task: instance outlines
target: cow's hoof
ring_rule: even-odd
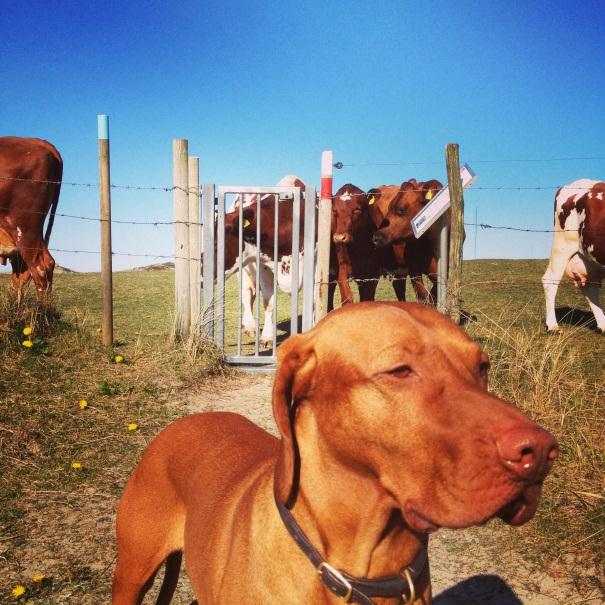
[[[560,336],[562,333],[559,327],[555,327],[557,328],[548,329],[547,327],[547,335],[552,336]]]
[[[249,337],[254,337],[256,333],[255,329],[248,329],[244,328],[244,334]]]

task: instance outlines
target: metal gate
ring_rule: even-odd
[[[304,212],[301,212],[301,190],[296,187],[276,187],[216,186],[209,184],[203,186],[203,221],[202,234],[203,272],[202,325],[206,338],[213,339],[228,363],[252,369],[268,369],[276,363],[276,347],[285,336],[312,328],[313,312],[316,236],[316,193],[314,187],[307,187],[304,196]],[[288,237],[291,232],[291,255],[288,269],[292,286],[289,300],[278,292],[287,258],[279,253]],[[244,297],[250,303],[252,288],[255,293],[253,316],[255,327],[254,339],[247,338],[242,329]],[[268,240],[260,209],[273,205],[273,233],[272,242]],[[252,197],[256,200],[255,224],[244,218],[254,205],[246,205]],[[269,315],[261,303],[272,292],[273,308]],[[264,347],[261,338],[261,325],[265,334],[272,333],[272,339]],[[234,265],[226,267],[226,252],[232,257],[236,245]],[[291,219],[283,211],[286,203],[292,204]],[[234,285],[235,280],[228,277],[239,275],[238,285]],[[298,283],[302,272],[302,285],[299,292]],[[268,328],[263,325],[268,321],[272,322]],[[244,292],[244,280],[249,287]]]

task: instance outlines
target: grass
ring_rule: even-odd
[[[11,298],[6,277],[0,275],[0,568],[0,603],[12,602],[11,590],[20,583],[27,588],[20,602],[45,604],[71,602],[86,604],[107,601],[109,572],[115,555],[112,533],[113,513],[124,483],[146,444],[164,425],[185,413],[184,401],[192,386],[224,371],[213,347],[173,343],[170,338],[173,321],[173,271],[125,272],[114,274],[116,346],[108,351],[100,342],[100,283],[99,274],[63,274],[56,277],[53,308],[43,313],[31,299],[18,308]],[[603,586],[603,539],[605,535],[605,503],[603,477],[605,457],[605,338],[592,330],[586,303],[571,286],[562,286],[556,305],[565,317],[561,336],[547,336],[543,327],[543,294],[539,280],[545,261],[466,261],[464,268],[463,308],[475,319],[464,328],[487,349],[492,359],[491,388],[553,431],[561,443],[561,458],[546,485],[539,515],[522,533],[499,525],[497,531],[502,544],[520,544],[529,559],[556,567],[558,572],[577,577],[580,587]],[[228,304],[227,344],[233,348],[237,313],[235,304]],[[280,294],[278,322],[287,319],[290,299]],[[378,289],[378,298],[393,299],[391,284],[383,280]],[[23,328],[32,326],[31,347],[23,347]],[[229,299],[236,293],[236,280],[228,280]],[[117,353],[125,357],[122,364],[113,363]],[[46,574],[44,581],[34,582],[35,574]],[[137,430],[128,431],[129,423],[137,423]]]

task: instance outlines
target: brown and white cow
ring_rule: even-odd
[[[353,302],[353,296],[349,282],[350,277],[357,281],[360,301],[374,300],[379,277],[384,273],[400,276],[404,276],[404,268],[397,266],[394,259],[392,247],[376,248],[372,240],[374,234],[384,217],[377,203],[374,195],[366,193],[354,185],[346,184],[337,191],[332,200],[332,240],[336,264],[337,278],[341,299],[343,305]],[[393,284],[398,300],[405,300],[405,280],[394,280]],[[330,296],[331,302],[335,286],[331,283]]]
[[[34,281],[39,299],[42,300],[51,287],[55,262],[47,249],[59,196],[63,167],[62,157],[53,145],[41,139],[12,137],[0,137],[0,263],[5,265],[8,258],[11,262],[13,287],[18,299],[30,278]],[[50,210],[46,234],[42,235],[44,222]]]
[[[599,301],[599,289],[605,276],[605,183],[588,179],[580,179],[558,190],[555,198],[554,215],[554,231],[550,261],[542,280],[545,294],[547,331],[552,332],[559,330],[555,312],[555,300],[559,284],[565,274],[584,294],[596,319],[598,330],[605,333],[605,315]]]
[[[421,182],[411,179],[398,186],[381,186],[368,192],[375,198],[377,206],[385,217],[372,237],[374,244],[379,247],[392,246],[396,264],[401,267],[407,267],[418,301],[432,303],[436,302],[437,266],[437,255],[439,236],[438,227],[436,223],[417,240],[414,236],[411,221],[416,214],[421,211],[426,204],[443,186],[437,179]],[[422,280],[422,275],[427,275],[433,284],[430,294],[426,289]]]
[[[225,266],[227,278],[238,271],[240,251],[239,246],[239,226],[240,214],[239,205],[243,205],[242,212],[243,220],[242,231],[243,235],[242,266],[242,326],[246,332],[253,334],[256,330],[256,322],[252,309],[252,304],[256,295],[256,275],[259,270],[259,285],[263,299],[264,315],[264,323],[260,338],[261,344],[270,344],[273,339],[273,329],[272,314],[275,300],[274,281],[275,253],[275,211],[276,195],[269,194],[261,196],[255,195],[247,196],[243,199],[236,199],[234,211],[225,214]],[[292,245],[293,199],[283,199],[279,201],[278,214],[277,284],[280,289],[288,294],[302,287],[302,252],[304,239],[304,214],[305,202],[303,196],[300,207],[299,271],[297,284],[292,283]],[[305,183],[294,175],[289,175],[278,181],[277,186],[300,188],[302,195],[305,190]],[[260,269],[256,264],[257,250],[257,224],[260,214]]]

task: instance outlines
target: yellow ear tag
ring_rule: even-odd
[[[375,202],[375,198],[373,195],[368,202],[368,205],[373,205]]]
[[[431,190],[430,190],[426,193],[425,198],[427,201],[432,199],[433,195],[433,194]]]
[[[251,223],[249,219],[245,219],[243,225],[244,229],[245,228],[249,227]]]

